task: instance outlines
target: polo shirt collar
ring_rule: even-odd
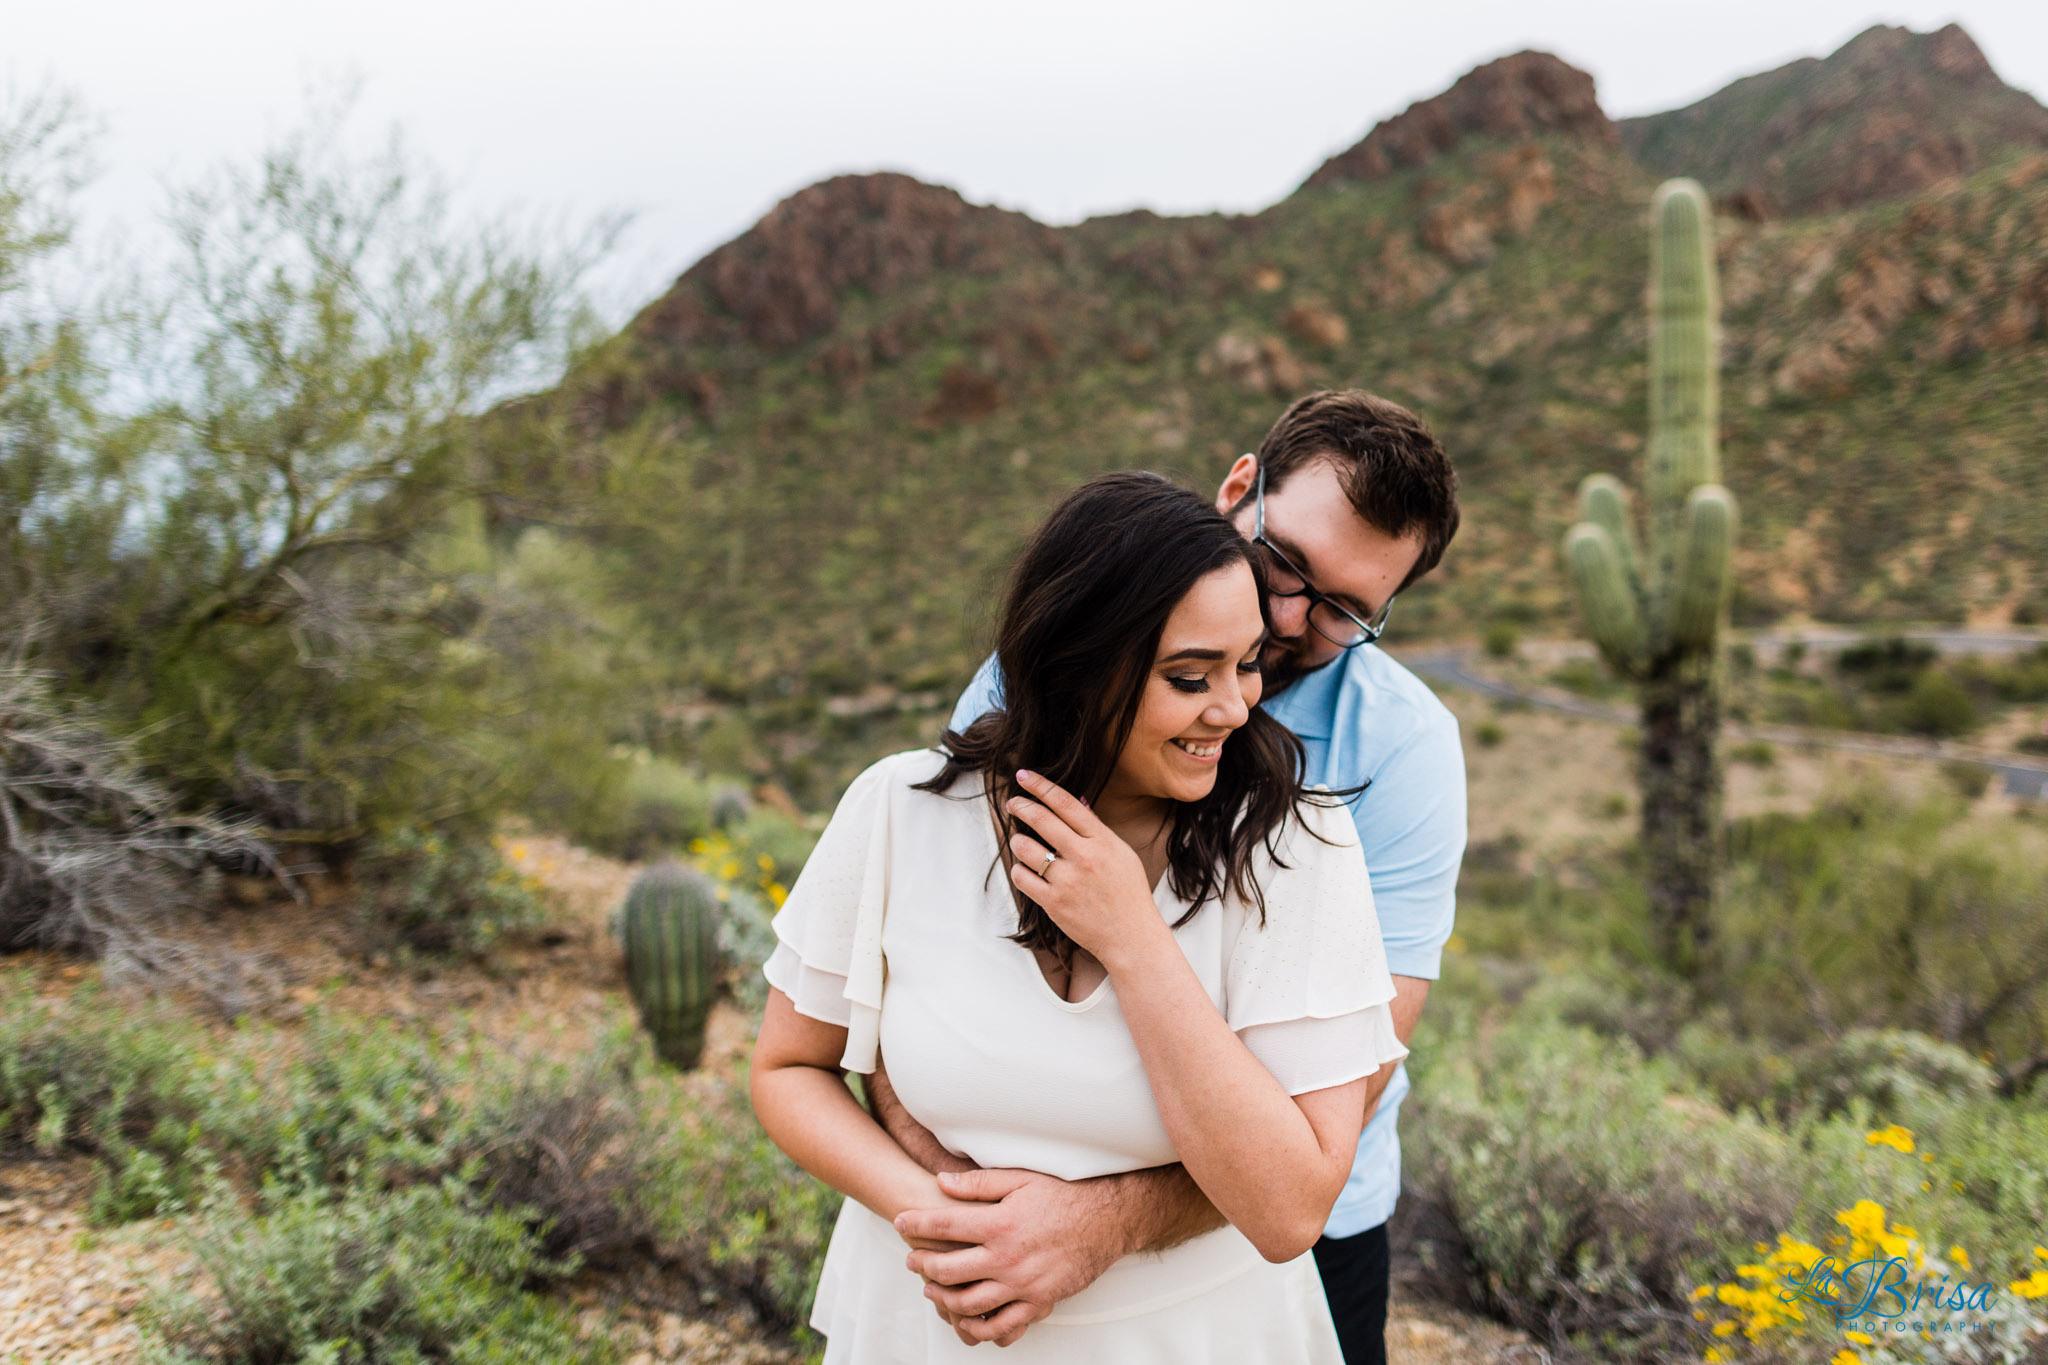
[[[1303,739],[1332,739],[1338,695],[1353,650],[1346,652],[1326,666],[1298,680],[1268,704],[1262,704],[1269,714]]]

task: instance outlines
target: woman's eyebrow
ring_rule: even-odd
[[[1185,660],[1217,661],[1232,656],[1226,651],[1212,648],[1188,647],[1160,659],[1157,663],[1161,666]],[[1255,649],[1261,648],[1265,644],[1267,637],[1263,632],[1250,648]]]

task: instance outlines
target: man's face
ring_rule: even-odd
[[[1320,459],[1294,470],[1277,490],[1268,483],[1265,496],[1265,536],[1305,572],[1311,585],[1368,621],[1400,586],[1421,555],[1423,543],[1419,529],[1396,539],[1360,519],[1344,493],[1334,464]],[[1299,677],[1333,661],[1344,651],[1308,626],[1309,600],[1306,596],[1268,596],[1274,631],[1261,657],[1266,695],[1273,695]],[[1226,515],[1255,488],[1257,459],[1247,454],[1237,461],[1219,488],[1216,506]],[[1247,501],[1232,520],[1247,539],[1254,533],[1255,501]]]

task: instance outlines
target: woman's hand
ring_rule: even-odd
[[[1012,883],[1044,909],[1061,930],[1114,974],[1118,961],[1148,942],[1148,935],[1164,927],[1140,855],[1078,799],[1041,775],[1020,769],[1016,777],[1030,797],[1011,798],[1006,807],[1010,814],[1039,837],[1019,831],[1010,837]],[[1049,851],[1059,856],[1048,868],[1045,862]]]

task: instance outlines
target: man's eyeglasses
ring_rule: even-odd
[[[1257,477],[1257,497],[1253,543],[1261,547],[1273,560],[1267,575],[1267,589],[1275,595],[1286,597],[1306,596],[1311,603],[1307,621],[1319,635],[1331,643],[1347,649],[1378,640],[1384,630],[1394,597],[1390,595],[1370,621],[1365,621],[1315,588],[1300,569],[1264,536],[1264,469],[1261,463]]]

